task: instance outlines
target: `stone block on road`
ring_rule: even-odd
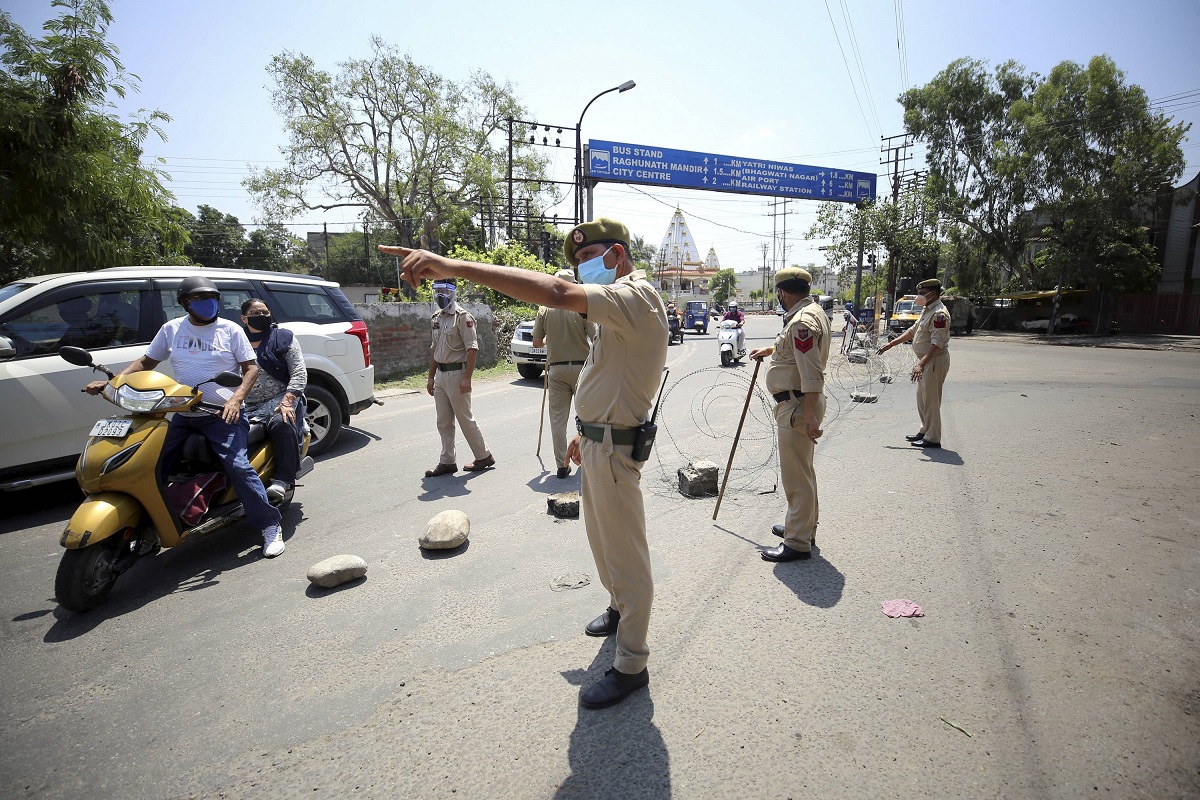
[[[470,531],[470,523],[466,514],[457,510],[447,510],[435,515],[428,523],[424,533],[419,540],[419,546],[424,549],[454,549],[466,542]]]
[[[580,492],[570,491],[551,495],[547,498],[548,512],[560,518],[578,518],[580,511]]]
[[[677,471],[680,493],[689,497],[701,497],[718,494],[718,464],[706,460],[702,460],[691,463]]]
[[[308,580],[313,584],[323,588],[331,588],[358,579],[366,574],[368,566],[363,558],[353,555],[337,555],[317,563],[310,567],[307,574]]]

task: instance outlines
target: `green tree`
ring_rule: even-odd
[[[113,17],[103,0],[53,0],[59,16],[44,23],[45,37],[34,40],[5,13],[0,13],[0,283],[22,275],[65,270],[87,270],[130,263],[155,263],[176,261],[187,237],[170,212],[171,198],[161,183],[162,172],[141,163],[143,141],[151,134],[163,136],[157,125],[169,119],[162,112],[143,112],[125,123],[106,111],[106,94],[121,96],[137,88],[136,79],[125,72],[116,48],[105,38]]]
[[[1049,221],[1040,232],[1050,240],[1044,259],[1043,285],[1101,287],[1123,291],[1150,291],[1158,278],[1158,264],[1141,228],[1151,217],[1157,189],[1181,176],[1184,162],[1180,145],[1190,125],[1173,123],[1162,113],[1153,111],[1142,88],[1125,83],[1125,77],[1109,57],[1097,55],[1085,66],[1068,61],[1058,64],[1027,100],[1015,103],[1010,115],[1022,125],[1024,146],[1038,157],[1029,160],[1033,175],[1032,200],[1039,217]]]
[[[246,243],[238,260],[238,265],[243,268],[296,273],[308,273],[312,265],[308,256],[307,249],[304,241],[288,232],[283,225],[268,225],[250,232]]]
[[[403,246],[417,245],[440,251],[455,241],[478,242],[478,234],[466,235],[459,212],[504,205],[506,197],[508,119],[528,117],[509,85],[501,84],[485,72],[475,72],[465,83],[455,83],[419,64],[378,37],[371,38],[371,57],[343,62],[335,75],[318,68],[310,56],[285,52],[272,58],[268,71],[274,83],[273,105],[282,118],[290,141],[282,150],[285,167],[254,172],[244,183],[269,219],[278,219],[304,210],[365,209],[377,220],[394,228]],[[514,207],[536,209],[544,189],[536,181],[545,179],[545,162],[521,136],[513,151]]]
[[[202,203],[197,209],[197,217],[185,211],[184,224],[189,240],[184,250],[185,255],[196,264],[212,268],[236,268],[242,266],[239,262],[247,242],[244,229],[237,218]]]
[[[1014,104],[1028,97],[1039,79],[1012,60],[989,72],[986,62],[965,58],[954,61],[925,86],[913,88],[901,95],[906,130],[927,146],[926,160],[930,170],[928,185],[936,210],[952,222],[973,231],[973,240],[984,249],[984,261],[993,254],[1018,273],[1025,284],[1032,287],[1033,275],[1021,259],[1030,229],[1030,219],[1026,213],[1031,194],[1029,183],[1031,154],[1021,146],[1022,126],[1010,113]]]
[[[735,293],[737,284],[733,269],[727,268],[718,270],[709,280],[709,290],[712,296],[713,302],[719,305],[724,305],[728,299]]]
[[[454,247],[449,254],[449,258],[515,267],[552,274],[559,268],[552,263],[545,263],[518,243],[510,243],[484,251],[461,246]],[[533,305],[519,301],[485,286],[467,282],[458,282],[457,293],[460,300],[470,295],[477,295],[487,304],[497,311],[513,308],[535,309]],[[428,284],[422,286],[420,294],[417,299],[424,301],[431,299],[431,291]]]

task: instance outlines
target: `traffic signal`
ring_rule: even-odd
[[[872,253],[868,255],[868,263],[873,270],[876,265],[876,254]]]

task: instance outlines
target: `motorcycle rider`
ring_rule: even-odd
[[[745,335],[744,331],[745,315],[740,309],[736,300],[731,300],[728,305],[728,309],[723,318],[723,321],[729,320],[737,322],[738,332],[738,343],[737,348],[739,355],[745,352]]]
[[[243,400],[253,387],[259,372],[256,354],[241,326],[219,317],[221,293],[213,282],[201,275],[183,279],[176,292],[177,301],[187,312],[186,316],[170,320],[161,327],[145,354],[116,374],[123,375],[153,369],[164,360],[169,359],[177,380],[191,387],[209,380],[222,371],[241,371],[243,377],[240,385],[226,397],[227,389],[207,389],[201,394],[204,402],[224,406],[219,414],[177,412],[171,417],[160,461],[159,483],[165,488],[167,476],[189,434],[199,432],[205,436],[222,465],[243,507],[246,520],[262,532],[264,557],[272,558],[284,552],[280,512],[270,504],[261,480],[249,462],[248,453],[249,424],[242,410]],[[107,381],[99,380],[88,384],[85,390],[94,395],[103,391]]]

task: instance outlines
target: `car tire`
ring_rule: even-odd
[[[342,426],[343,413],[340,405],[335,397],[329,390],[317,385],[310,385],[305,389],[306,411],[306,420],[311,432],[311,438],[308,452],[309,456],[318,456],[328,451],[338,439]]]
[[[532,380],[539,378],[543,371],[543,367],[533,364],[518,364],[517,367],[518,373],[524,378]]]

